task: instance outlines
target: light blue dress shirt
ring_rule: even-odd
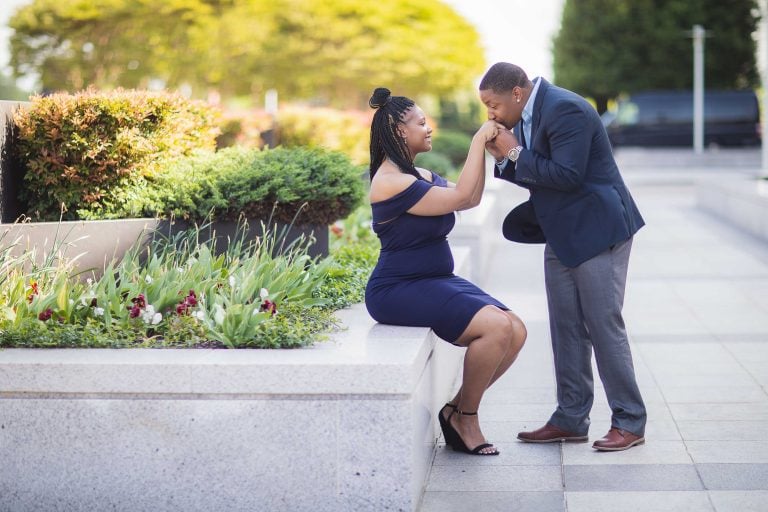
[[[525,140],[525,148],[530,150],[531,138],[532,114],[536,96],[541,82],[537,76],[534,80],[534,87],[526,103],[522,112],[522,124]]]
[[[536,96],[541,82],[538,77],[533,79],[534,87],[522,111],[522,128],[524,133],[525,143],[525,148],[530,150],[531,136],[532,114]],[[505,156],[501,161],[496,162],[496,164],[501,171],[505,167],[509,159]]]

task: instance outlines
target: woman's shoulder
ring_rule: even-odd
[[[434,174],[429,170],[423,168],[417,167],[416,166],[416,170],[421,174],[422,178],[431,183],[432,182],[434,181]]]
[[[418,181],[414,176],[400,172],[399,169],[386,167],[383,164],[372,180],[369,195],[371,203],[375,203],[385,201],[402,193]]]

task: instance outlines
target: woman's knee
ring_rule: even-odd
[[[518,351],[524,341],[526,334],[525,326],[517,316],[507,311],[500,310],[496,310],[493,319],[493,325],[490,329],[506,351],[513,350]]]
[[[507,310],[506,315],[510,322],[512,345],[518,350],[520,350],[524,344],[527,338],[527,329],[522,321],[518,316]]]

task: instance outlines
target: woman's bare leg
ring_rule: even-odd
[[[468,347],[464,360],[462,386],[454,402],[459,410],[466,412],[476,412],[485,391],[491,383],[497,379],[509,368],[523,344],[526,335],[524,326],[518,318],[493,306],[486,306],[477,313],[457,343]],[[451,425],[456,429],[469,449],[486,442],[480,428],[477,416],[453,415],[450,419]],[[494,448],[487,448],[482,452],[493,452]]]
[[[518,324],[519,328],[515,330],[515,335],[510,348],[499,365],[489,384],[489,387],[504,374],[515,361],[525,342],[527,337],[527,331],[523,323],[515,314],[510,311],[504,311],[514,323]],[[448,402],[452,405],[456,405],[459,401],[461,397],[461,386],[453,399]],[[443,415],[447,418],[450,411]]]

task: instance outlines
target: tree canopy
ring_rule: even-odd
[[[756,86],[758,82],[755,53],[756,43],[753,37],[760,16],[756,0],[733,0],[725,3],[720,0],[566,0],[563,11],[561,29],[554,39],[553,62],[555,80],[558,84],[595,100],[599,111],[604,111],[608,99],[645,89],[689,89],[693,82],[693,51],[690,31],[696,23],[708,30],[705,45],[705,83],[707,88],[743,88]]]
[[[398,94],[415,95],[422,93],[446,94],[469,86],[485,65],[477,31],[444,3],[410,0],[177,0],[37,0],[17,10],[11,20],[11,65],[16,76],[38,75],[44,89],[74,91],[93,85],[101,88],[124,87],[146,87],[157,80],[167,87],[189,86],[197,97],[214,91],[224,96],[258,94],[273,87],[286,99],[309,99],[336,105],[360,104],[375,86],[387,86]]]

